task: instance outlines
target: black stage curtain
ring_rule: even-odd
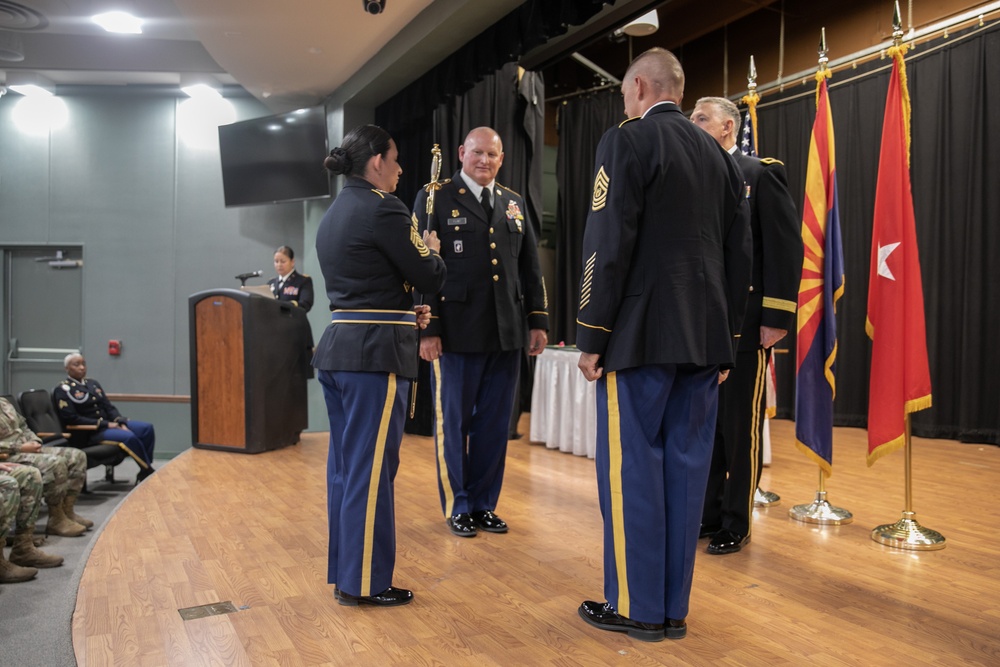
[[[1000,26],[994,25],[921,46],[907,55],[907,68],[912,106],[911,175],[924,293],[933,406],[912,416],[914,435],[1000,444],[1000,350],[991,337],[1000,324],[1000,283],[988,278],[990,258],[1000,256],[1000,136],[988,131],[989,110],[1000,108]],[[875,190],[890,61],[876,61],[858,71],[836,72],[830,83],[830,101],[835,125],[840,215],[845,257],[845,292],[838,309],[837,395],[834,418],[836,425],[866,427],[871,343],[864,332]],[[815,112],[814,96],[810,94],[794,99],[760,105],[758,115],[761,150],[786,162],[791,190],[801,209],[809,136]],[[794,416],[794,340],[788,341],[792,354],[778,356],[779,416]]]
[[[556,218],[557,240],[556,267],[557,274],[556,297],[558,320],[549,324],[555,334],[549,338],[554,342],[563,341],[567,344],[575,344],[576,316],[579,305],[579,290],[582,267],[582,239],[587,215],[592,201],[594,165],[597,145],[605,131],[625,119],[622,98],[617,88],[610,88],[603,91],[567,100],[559,108],[558,124],[559,140],[556,169],[558,186],[558,197]]]

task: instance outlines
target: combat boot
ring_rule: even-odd
[[[67,517],[72,521],[83,526],[87,529],[91,529],[94,525],[92,521],[84,518],[76,514],[74,510],[74,506],[78,498],[78,494],[74,492],[67,492],[64,500],[62,506]]]
[[[49,513],[46,529],[46,534],[51,534],[68,537],[74,537],[79,536],[86,532],[86,528],[67,517],[61,501],[55,502],[47,502]]]
[[[15,543],[10,553],[9,560],[13,564],[26,567],[41,568],[51,568],[60,566],[63,562],[63,557],[48,554],[36,548],[32,539],[32,528],[19,532],[15,535]]]
[[[22,567],[10,562],[3,556],[2,549],[0,549],[0,583],[16,583],[30,580],[37,575],[38,570],[33,567]]]

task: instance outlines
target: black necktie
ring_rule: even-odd
[[[487,220],[491,220],[493,211],[492,206],[490,200],[490,195],[489,191],[484,187],[481,192],[480,200],[483,208],[486,214]]]

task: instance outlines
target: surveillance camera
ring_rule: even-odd
[[[364,8],[366,12],[374,15],[382,13],[385,9],[386,0],[362,0]]]

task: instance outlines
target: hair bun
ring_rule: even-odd
[[[352,161],[347,151],[343,148],[339,146],[330,151],[330,155],[324,161],[324,166],[333,173],[339,175],[351,172]]]

